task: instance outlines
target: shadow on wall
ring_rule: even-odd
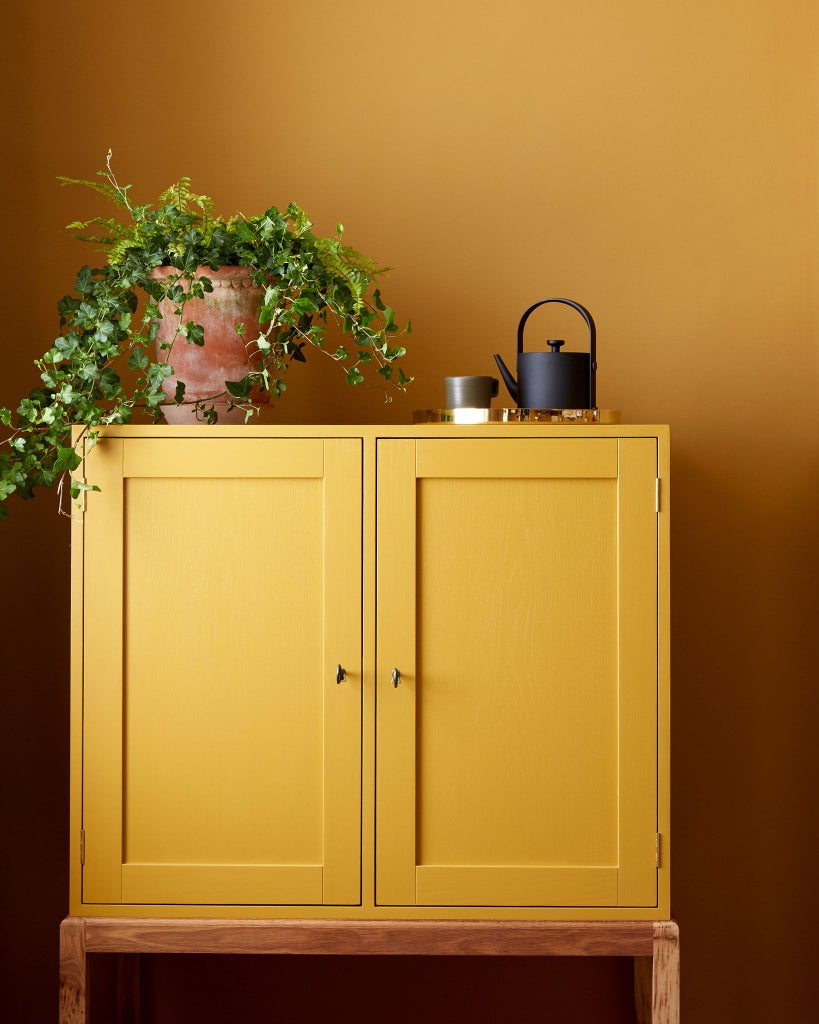
[[[585,1024],[588,1020],[608,1024],[633,1024],[632,995],[632,960],[628,958],[378,957],[195,956],[184,955],[144,957],[141,993],[143,1015],[149,1024],[175,1024],[184,1020],[205,1024],[222,1024],[227,1020],[251,1024],[268,1024],[272,1020],[287,1022],[331,1021],[335,1024],[438,1024],[554,1021],[563,1024]],[[115,1005],[116,958],[99,956],[91,983],[93,1019],[104,1019]]]
[[[794,454],[776,457],[776,444],[744,440],[715,458],[713,437],[706,458],[672,441],[672,913],[680,921],[683,946],[683,1008],[697,1020],[709,1020],[715,984],[721,987],[720,1004],[733,1006],[732,1020],[797,1020],[815,970],[811,917],[804,915],[806,893],[797,880],[811,878],[818,833],[814,807],[819,755],[815,737],[819,700],[809,647],[816,632],[815,582],[819,576],[819,536],[815,527],[819,490],[816,471],[788,466]],[[742,955],[726,955],[725,942],[741,945]],[[748,974],[767,978],[764,985],[747,986]],[[794,836],[794,822],[802,822],[801,834]]]
[[[69,519],[57,516],[54,492],[48,492],[24,506],[16,502],[9,522],[0,523],[0,563],[4,580],[0,592],[0,679],[2,683],[2,741],[0,745],[0,817],[9,824],[0,870],[0,906],[4,915],[0,930],[0,985],[4,993],[3,1021],[26,1024],[56,1019],[60,921],[68,908],[69,620]]]

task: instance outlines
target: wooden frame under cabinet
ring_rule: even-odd
[[[572,922],[407,921],[371,921],[131,920],[96,918],[66,918],[61,928],[60,1024],[97,1024],[87,1016],[88,958],[97,953],[118,954],[118,1009],[114,1024],[139,1024],[141,1017],[140,992],[140,955],[170,953],[413,956],[628,956],[634,958],[634,1004],[638,1024],[680,1024],[680,979],[679,932],[674,921]]]

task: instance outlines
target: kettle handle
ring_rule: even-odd
[[[596,408],[596,372],[597,368],[596,355],[596,328],[591,315],[587,309],[575,301],[563,298],[547,298],[534,303],[524,312],[518,325],[517,340],[517,350],[520,355],[523,351],[523,337],[525,325],[529,317],[535,309],[544,304],[554,302],[562,303],[568,305],[580,313],[589,328],[589,346],[590,358],[589,381],[589,399],[591,408]]]

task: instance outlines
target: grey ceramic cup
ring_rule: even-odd
[[[491,399],[499,394],[499,382],[496,378],[489,376],[454,376],[444,378],[445,394],[445,407],[449,409],[464,408],[489,408],[491,404]]]

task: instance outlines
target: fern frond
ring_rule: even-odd
[[[108,255],[108,261],[111,266],[119,266],[123,261],[125,256],[130,249],[139,248],[140,243],[128,234],[117,239],[110,239],[110,247]]]
[[[107,250],[113,251],[112,247],[116,245],[119,240],[110,236],[94,235],[88,235],[76,234],[72,236],[75,240],[86,242],[92,242],[102,246]]]
[[[214,226],[219,220],[214,214],[215,203],[211,197],[194,193],[191,188],[191,178],[184,176],[159,195],[160,205],[171,205],[184,212],[196,217],[199,222],[198,227],[200,231],[205,245],[209,245],[212,237]],[[194,213],[194,208],[198,209],[199,213]]]
[[[318,257],[325,270],[345,280],[355,296],[360,300],[363,296],[372,280],[388,271],[388,267],[380,267],[376,261],[341,243],[338,239],[328,238],[315,238],[314,242]]]
[[[127,185],[120,188],[116,188],[108,183],[99,182],[83,179],[79,179],[58,175],[57,179],[62,187],[70,185],[79,185],[87,188],[102,196],[109,201],[122,208],[127,209],[128,205],[126,197],[127,191],[131,186]]]
[[[92,225],[104,228],[116,234],[122,234],[126,229],[124,225],[112,218],[95,217],[87,220],[80,220],[72,222],[66,226],[66,230],[84,230]]]
[[[127,234],[128,230],[124,225],[111,218],[96,217],[88,220],[72,222],[66,226],[66,230],[71,231],[73,238],[80,241],[97,243],[107,249],[115,245]],[[103,229],[100,234],[89,234],[85,231],[91,227]]]
[[[160,204],[165,205],[172,204],[182,209],[186,209],[188,203],[192,197],[192,193],[190,189],[191,180],[188,176],[184,176],[175,183],[168,187],[165,191],[160,194],[159,199]]]

